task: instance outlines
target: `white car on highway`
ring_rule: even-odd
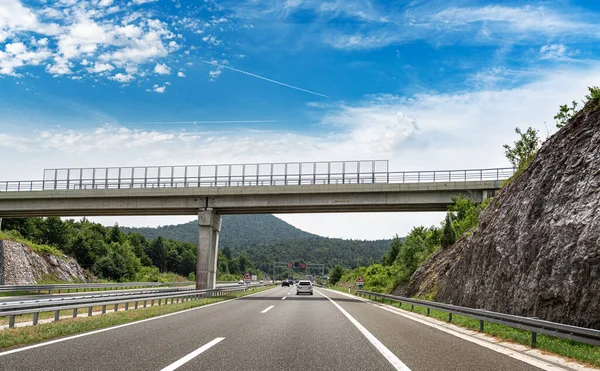
[[[296,294],[298,295],[301,293],[307,293],[311,295],[313,295],[313,289],[311,281],[307,280],[300,280],[297,285]]]

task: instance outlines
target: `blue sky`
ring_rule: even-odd
[[[270,1],[84,0],[38,1],[0,0],[0,159],[0,179],[39,179],[45,167],[111,166],[389,159],[391,170],[498,167],[507,165],[501,145],[514,141],[514,127],[534,126],[545,137],[555,132],[553,117],[559,105],[584,96],[587,85],[599,85],[600,5],[597,1],[342,1],[280,0]],[[311,232],[341,237],[374,238],[406,233],[414,224],[439,222],[440,214],[364,214],[358,215],[290,215],[283,218]],[[141,225],[177,222],[190,218],[108,219],[104,222]],[[352,225],[373,224],[367,232]]]

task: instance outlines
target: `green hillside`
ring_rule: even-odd
[[[305,232],[271,215],[229,215],[223,217],[219,246],[221,250],[227,247],[235,254],[245,253],[256,267],[266,272],[272,271],[272,261],[302,261],[308,263],[321,263],[332,269],[337,263],[350,268],[367,265],[379,260],[389,249],[391,240],[366,241],[337,239],[323,237]],[[196,221],[183,224],[164,226],[153,228],[140,228],[120,227],[123,232],[130,233],[137,232],[149,239],[153,239],[160,236],[166,239],[197,243],[198,235],[198,227]]]
[[[304,239],[319,238],[319,236],[305,232],[292,226],[280,219],[271,215],[227,215],[222,217],[222,225],[220,237],[220,246],[229,246],[233,249],[248,244],[274,242],[284,239]],[[196,221],[182,224],[162,226],[154,228],[145,227],[141,228],[121,227],[121,230],[127,233],[137,232],[149,239],[153,239],[159,236],[164,238],[197,244],[198,238],[198,226]]]

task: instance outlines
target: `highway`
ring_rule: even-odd
[[[91,333],[0,353],[0,370],[107,370],[130,369],[153,370],[442,370],[540,370],[532,365],[409,319],[395,313],[333,291],[318,288],[313,295],[296,296],[295,287],[277,287],[272,289],[242,298],[197,308],[157,318],[97,331]]]

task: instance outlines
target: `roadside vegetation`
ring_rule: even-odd
[[[195,280],[197,248],[194,244],[156,237],[150,241],[138,233],[127,234],[122,232],[118,225],[107,227],[84,219],[77,221],[71,219],[64,221],[57,217],[6,219],[1,222],[3,230],[0,234],[0,239],[8,239],[28,245],[37,253],[62,257],[66,255],[74,257],[81,267],[104,282],[171,282]],[[262,277],[263,273],[255,269],[249,258],[243,253],[236,256],[228,248],[219,251],[217,280],[239,280],[244,273],[249,271]],[[49,277],[42,283],[62,283]]]
[[[445,218],[438,227],[434,226],[428,227],[414,227],[410,233],[404,238],[396,237],[392,240],[390,250],[382,257],[381,262],[365,267],[360,267],[353,270],[345,270],[340,266],[336,267],[329,275],[329,284],[355,289],[355,282],[359,274],[363,276],[364,282],[364,289],[375,292],[390,293],[399,285],[407,283],[412,275],[422,263],[440,248],[447,248],[457,240],[469,234],[477,226],[479,214],[485,209],[490,199],[478,205],[466,197],[455,197],[453,205],[450,206]]]
[[[89,317],[80,317],[68,319],[62,319],[58,322],[8,329],[0,331],[0,349],[5,350],[9,348],[31,344],[66,336],[72,335],[113,326],[184,310],[202,306],[213,303],[260,292],[270,288],[266,287],[250,291],[234,293],[229,296],[208,298],[180,303],[149,307],[126,311],[122,311]],[[66,311],[68,315],[71,311]],[[39,316],[41,319],[46,317]],[[79,313],[84,315],[83,311]]]

